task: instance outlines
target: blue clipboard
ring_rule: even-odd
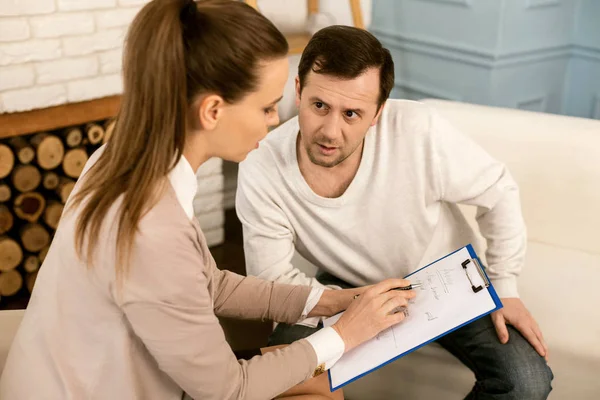
[[[472,261],[476,264],[477,269],[480,273],[486,285],[481,288],[488,291],[495,304],[495,308],[481,314],[433,338],[383,363],[378,366],[351,379],[335,387],[332,386],[331,371],[328,371],[328,375],[330,390],[332,392],[347,385],[376,370],[430,343],[435,341],[444,336],[476,320],[502,308],[503,306],[498,296],[485,271],[485,268],[470,243],[468,245],[453,252],[413,272],[404,278],[407,278],[419,271],[428,267],[466,248],[468,251]],[[466,269],[466,260],[462,266]],[[478,288],[472,286],[473,290],[477,291]]]

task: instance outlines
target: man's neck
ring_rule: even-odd
[[[325,167],[314,164],[309,158],[305,148],[300,144],[300,135],[298,135],[296,146],[298,164],[300,171],[308,185],[317,195],[327,198],[336,198],[343,195],[355,177],[360,165],[364,146],[364,142],[346,159],[339,164],[333,167]]]

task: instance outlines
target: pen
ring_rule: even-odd
[[[416,283],[406,286],[402,287],[398,287],[391,290],[401,290],[405,291],[406,290],[410,290],[418,288],[424,285],[421,284],[423,283]],[[357,294],[352,298],[356,299],[361,295]]]
[[[410,290],[418,288],[422,286],[422,284],[420,283],[416,283],[412,284],[408,285],[410,286],[400,287],[393,289],[394,290]]]

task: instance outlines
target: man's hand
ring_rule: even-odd
[[[509,336],[506,324],[510,324],[520,332],[525,337],[538,353],[548,361],[548,349],[538,325],[524,305],[522,301],[518,298],[503,298],[502,301],[504,307],[501,309],[492,313],[491,317],[495,327],[500,342],[504,344],[508,342]]]

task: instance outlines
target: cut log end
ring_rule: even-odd
[[[14,240],[6,236],[2,236],[4,237],[0,237],[0,271],[6,271],[11,270],[17,267],[21,262],[23,258],[23,253],[20,245]]]
[[[5,296],[13,296],[22,288],[23,284],[23,279],[21,275],[18,271],[14,270],[9,270],[11,271],[0,272],[0,295]]]
[[[99,125],[91,123],[87,124],[85,129],[86,131],[86,135],[89,142],[89,144],[94,145],[101,143],[105,134],[105,132],[104,128]]]
[[[48,253],[50,246],[46,246],[39,252],[38,256],[40,260],[41,263],[43,263]]]
[[[41,215],[46,205],[45,198],[40,194],[36,192],[31,192],[27,193],[23,193],[16,198],[14,204],[14,211],[16,216],[26,221],[33,222],[37,221]]]
[[[10,211],[5,205],[0,204],[0,235],[2,235],[9,231],[13,226],[14,220],[13,214]]]
[[[34,286],[37,278],[38,272],[39,271],[37,271],[27,274],[26,281],[26,286],[30,294],[33,292]]]
[[[13,168],[15,160],[14,154],[10,147],[4,144],[0,144],[0,179],[4,178],[10,174]]]
[[[13,148],[18,160],[23,164],[27,164],[31,162],[35,157],[35,152],[33,147],[22,137],[13,137],[8,142],[12,148]]]
[[[67,178],[61,178],[58,186],[56,190],[56,192],[60,198],[62,203],[65,205],[75,185],[75,181],[72,180]]]
[[[50,236],[47,230],[43,226],[38,224],[31,223],[22,227],[20,234],[22,244],[24,249],[30,252],[38,252],[48,245],[50,241]]]
[[[66,153],[63,162],[63,169],[65,173],[68,177],[74,178],[78,178],[83,170],[88,158],[87,152],[83,149],[79,148],[70,150]]]
[[[44,212],[44,222],[51,228],[56,230],[57,228],[63,211],[64,205],[58,202],[54,201],[49,203]]]
[[[16,189],[21,192],[29,192],[36,189],[40,184],[42,180],[42,177],[39,169],[32,165],[20,165],[14,169],[12,177],[13,184]]]
[[[110,119],[112,120],[108,120],[105,124],[105,134],[103,140],[103,144],[107,143],[107,141],[112,137],[116,124],[116,120],[114,119]]]
[[[53,135],[43,134],[44,133],[36,135],[31,141],[32,145],[36,148],[37,157],[37,161],[40,167],[46,170],[50,170],[55,168],[60,165],[64,156],[64,146],[61,140],[57,137]]]
[[[67,146],[67,147],[72,148],[76,147],[80,145],[81,145],[83,138],[83,134],[80,128],[75,127],[73,128],[67,129],[63,134],[64,139]]]
[[[6,202],[11,199],[12,193],[10,186],[4,183],[0,183],[0,202]]]
[[[43,176],[42,184],[45,189],[49,190],[53,190],[57,188],[60,182],[59,177],[55,172],[45,172]]]
[[[28,272],[34,272],[38,270],[40,266],[40,260],[38,256],[36,255],[30,255],[25,258],[25,260],[23,264],[23,268]]]

